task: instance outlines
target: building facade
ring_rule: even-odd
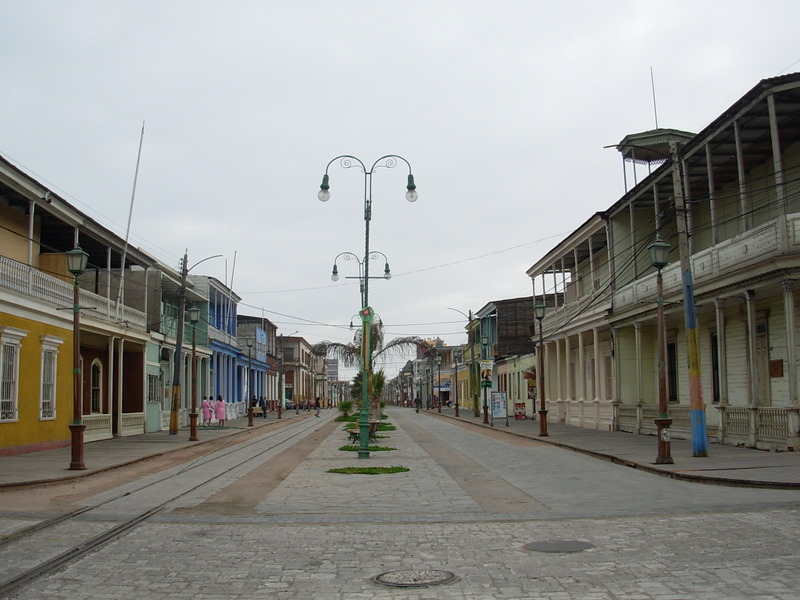
[[[721,442],[767,448],[797,448],[799,424],[797,388],[798,382],[796,281],[800,267],[800,82],[799,74],[763,80],[697,135],[675,130],[657,130],[626,137],[618,146],[628,169],[646,165],[649,173],[606,210],[596,214],[528,270],[536,297],[552,300],[544,321],[545,400],[553,418],[586,427],[654,433],[658,398],[657,272],[647,252],[657,239],[670,245],[669,263],[662,270],[667,353],[664,365],[673,435],[690,435],[690,397],[700,395],[707,436]],[[689,365],[696,348],[698,388],[691,392]],[[687,289],[694,304],[693,312],[684,305]]]

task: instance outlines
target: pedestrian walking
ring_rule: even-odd
[[[268,409],[267,408],[267,403],[264,397],[262,395],[259,399],[258,406],[261,408],[262,412],[262,418],[266,418],[267,416]]]
[[[203,416],[203,426],[211,426],[213,408],[211,400],[207,397],[204,396],[201,403],[201,407]]]
[[[216,418],[220,427],[224,427],[226,412],[225,402],[220,394],[219,396],[218,394],[214,409]]]
[[[321,405],[319,397],[318,396],[315,400],[314,404],[315,410],[315,417],[320,417]]]
[[[414,404],[416,413],[419,413],[422,403],[422,402],[419,396],[416,396],[414,400]]]

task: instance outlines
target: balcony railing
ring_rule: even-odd
[[[22,263],[0,256],[0,287],[53,305],[60,308],[73,308],[73,288],[71,284]],[[145,313],[126,306],[121,306],[118,316],[115,302],[86,290],[80,290],[79,303],[82,309],[90,310],[92,318],[100,319],[113,323],[123,323],[130,328],[146,332],[146,317]]]
[[[768,263],[787,253],[797,253],[800,249],[800,214],[791,214],[768,222],[691,256],[691,264],[694,283],[698,286],[748,266]],[[656,294],[656,274],[654,269],[650,269],[644,276],[615,291],[613,298],[613,307],[615,312],[632,307],[642,301],[652,302]],[[663,269],[664,296],[668,297],[681,292],[682,283],[679,263],[674,262]]]

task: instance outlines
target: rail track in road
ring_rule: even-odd
[[[68,563],[85,556],[107,543],[120,537],[141,523],[170,507],[175,501],[193,494],[197,494],[235,472],[243,475],[246,470],[264,462],[321,427],[328,419],[320,420],[310,419],[291,424],[249,440],[216,448],[201,457],[122,487],[124,492],[111,495],[75,510],[50,518],[0,537],[0,594],[0,598],[6,598],[23,587],[58,570]],[[16,568],[8,566],[15,563],[20,565]]]

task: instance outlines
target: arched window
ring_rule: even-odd
[[[103,400],[102,395],[102,363],[96,359],[91,364],[90,382],[91,404],[91,413],[101,413],[102,411]]]

